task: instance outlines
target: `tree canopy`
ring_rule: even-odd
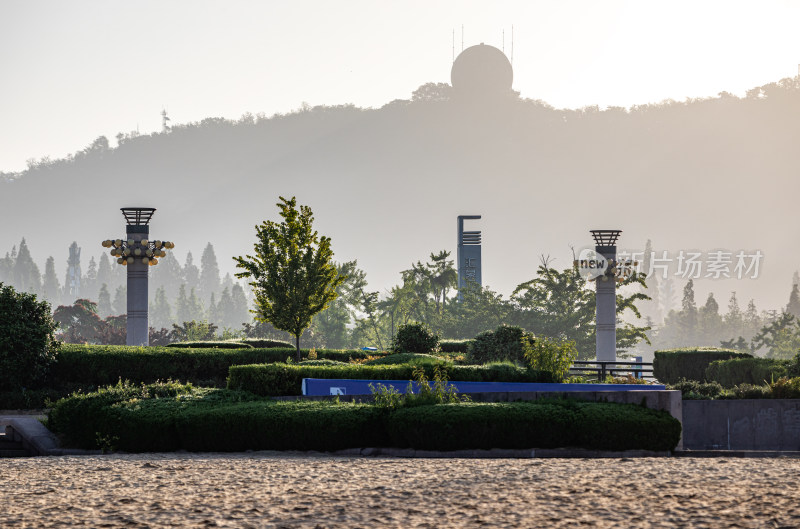
[[[254,245],[254,255],[235,257],[236,265],[244,270],[235,275],[239,278],[249,278],[255,295],[256,312],[258,319],[271,323],[278,329],[288,332],[295,337],[296,355],[300,361],[300,337],[312,322],[313,316],[326,308],[337,296],[337,287],[346,279],[337,270],[332,260],[331,239],[320,235],[313,228],[313,215],[310,207],[301,205],[298,210],[296,198],[286,199],[280,196],[279,209],[283,222],[265,221],[256,227],[257,241]]]

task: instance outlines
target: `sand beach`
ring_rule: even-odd
[[[163,454],[48,457],[1,460],[0,525],[5,528],[84,527],[153,527],[318,528],[441,527],[796,527],[800,526],[800,459],[668,458],[560,459],[437,459],[365,458],[267,452],[236,454],[182,453]]]

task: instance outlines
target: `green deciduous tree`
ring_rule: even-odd
[[[279,208],[283,222],[265,221],[255,228],[258,240],[254,246],[254,255],[234,257],[238,267],[245,271],[235,274],[240,278],[250,278],[254,293],[258,318],[271,323],[277,328],[288,332],[295,337],[296,359],[300,361],[300,337],[312,322],[313,316],[326,308],[337,297],[336,288],[346,279],[337,274],[329,238],[318,234],[313,228],[313,214],[308,206],[297,207],[295,196],[288,200],[280,196]]]
[[[581,359],[593,358],[595,351],[595,321],[596,299],[595,294],[588,286],[587,281],[574,267],[560,271],[550,268],[545,261],[539,268],[536,278],[518,286],[512,294],[512,301],[515,305],[517,324],[537,335],[574,341]],[[641,340],[649,341],[645,333],[650,329],[622,321],[618,321],[617,330],[617,350],[624,351],[634,346]],[[628,296],[618,292],[616,299],[616,309],[618,320],[629,311],[638,319],[642,316],[635,304],[650,298],[640,290]],[[642,275],[634,274],[624,280],[620,286],[632,285],[646,286]]]

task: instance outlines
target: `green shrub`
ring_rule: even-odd
[[[240,365],[230,366],[228,384],[229,389],[248,391],[258,395],[271,396],[280,396],[301,395],[302,378],[389,380],[413,380],[415,366],[406,364],[398,365],[365,365],[351,364],[344,366],[310,366],[298,364],[265,364],[261,365]],[[446,368],[446,376],[451,380],[457,381],[516,382],[553,382],[552,374],[546,372],[516,367],[511,365],[500,365],[496,366],[450,366]],[[427,377],[432,379],[435,365],[421,365]]]
[[[423,368],[418,366],[412,374],[418,386],[418,393],[411,392],[411,380],[405,392],[401,394],[397,389],[379,383],[376,385],[368,384],[374,397],[374,404],[380,408],[392,410],[404,407],[461,402],[470,402],[469,396],[459,395],[455,388],[448,381],[446,371],[443,367],[436,365],[433,369],[433,380],[429,380]]]
[[[243,392],[198,388],[172,383],[163,383],[150,386],[122,384],[90,394],[72,396],[55,403],[48,418],[48,427],[62,438],[66,446],[88,449],[101,448],[125,450],[131,452],[188,450],[197,451],[292,450],[332,450],[370,446],[394,446],[436,450],[495,448],[543,448],[571,447],[612,450],[640,449],[660,451],[674,449],[680,436],[680,423],[666,413],[628,404],[578,402],[565,400],[518,403],[454,403],[406,407],[394,410],[368,404],[324,402],[270,402]]]
[[[423,364],[437,365],[440,364],[447,363],[446,359],[438,356],[423,354],[401,353],[395,353],[379,358],[367,361],[364,365],[387,365],[410,364],[416,365]]]
[[[668,385],[668,389],[680,390],[683,398],[688,400],[701,399],[713,399],[722,395],[723,389],[721,385],[716,382],[704,383],[693,380],[688,380],[684,379],[676,383]]]
[[[246,338],[246,339],[237,340],[239,341],[248,344],[255,348],[290,348],[294,349],[294,344],[288,341],[267,339],[255,338]]]
[[[469,345],[473,340],[440,340],[439,344],[439,348],[441,352],[446,353],[467,353],[469,350]]]
[[[800,377],[792,378],[782,377],[770,385],[772,398],[781,399],[800,399]]]
[[[427,325],[423,323],[410,323],[408,324],[400,325],[393,342],[393,350],[397,353],[402,353],[425,354],[437,350],[439,343],[439,337],[433,333]]]
[[[683,379],[689,380],[706,381],[706,370],[711,362],[718,360],[727,360],[733,358],[748,358],[753,356],[749,354],[738,352],[734,350],[706,347],[676,349],[656,351],[654,359],[654,377],[661,382],[667,384],[674,384]]]
[[[166,345],[166,347],[173,348],[207,348],[230,349],[242,349],[253,348],[252,345],[238,341],[185,341],[183,342],[177,342]]]
[[[52,317],[50,306],[46,301],[38,301],[35,295],[23,292],[17,292],[13,287],[0,284],[0,391],[20,391],[24,388],[40,387],[50,367],[56,359],[60,346],[54,335],[57,326]]]
[[[531,336],[527,335],[521,337],[524,357],[533,369],[550,372],[556,381],[563,382],[578,354],[574,341],[564,340],[554,340],[541,336],[535,339]]]
[[[113,417],[113,406],[123,402],[138,402],[144,399],[175,397],[185,395],[197,394],[197,390],[190,385],[171,382],[161,382],[149,385],[135,384],[120,381],[115,385],[105,387],[91,393],[77,393],[54,404],[48,416],[47,425],[49,429],[60,434],[68,445],[86,448],[97,448],[98,436],[108,439],[114,436],[119,437],[121,426],[120,422]]]
[[[743,384],[735,386],[729,390],[725,391],[721,397],[723,398],[736,399],[760,399],[773,398],[772,389],[768,384],[761,385]]]
[[[417,449],[444,450],[504,448],[550,448],[567,447],[614,450],[643,449],[661,451],[674,449],[680,437],[680,423],[667,413],[632,405],[561,400],[557,401],[509,403],[464,403],[402,408],[392,413],[388,426],[392,445]]]
[[[786,375],[789,362],[784,360],[754,357],[756,358],[735,358],[727,360],[718,360],[711,362],[706,370],[706,379],[720,383],[723,387],[730,388],[740,384],[761,385],[772,381]]]
[[[522,341],[523,337],[533,337],[524,331],[521,327],[502,325],[493,331],[486,331],[478,335],[469,345],[469,355],[473,363],[480,364],[496,361],[508,360],[520,364],[526,363],[524,356]]]

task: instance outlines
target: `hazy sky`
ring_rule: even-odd
[[[376,108],[396,98],[409,98],[412,91],[425,82],[449,82],[454,29],[457,53],[461,48],[461,28],[463,24],[465,47],[482,42],[503,48],[510,56],[512,24],[514,28],[514,87],[524,97],[541,99],[557,107],[622,106],[689,97],[712,96],[723,90],[735,93],[796,74],[800,55],[800,2],[760,1],[518,1],[299,1],[287,2],[247,1],[56,1],[0,0],[0,171],[20,171],[28,158],[59,157],[83,148],[101,134],[112,140],[116,133],[139,129],[143,134],[159,130],[162,106],[177,124],[215,116],[238,118],[245,112],[270,114],[292,110],[307,102],[312,105],[349,103]]]

